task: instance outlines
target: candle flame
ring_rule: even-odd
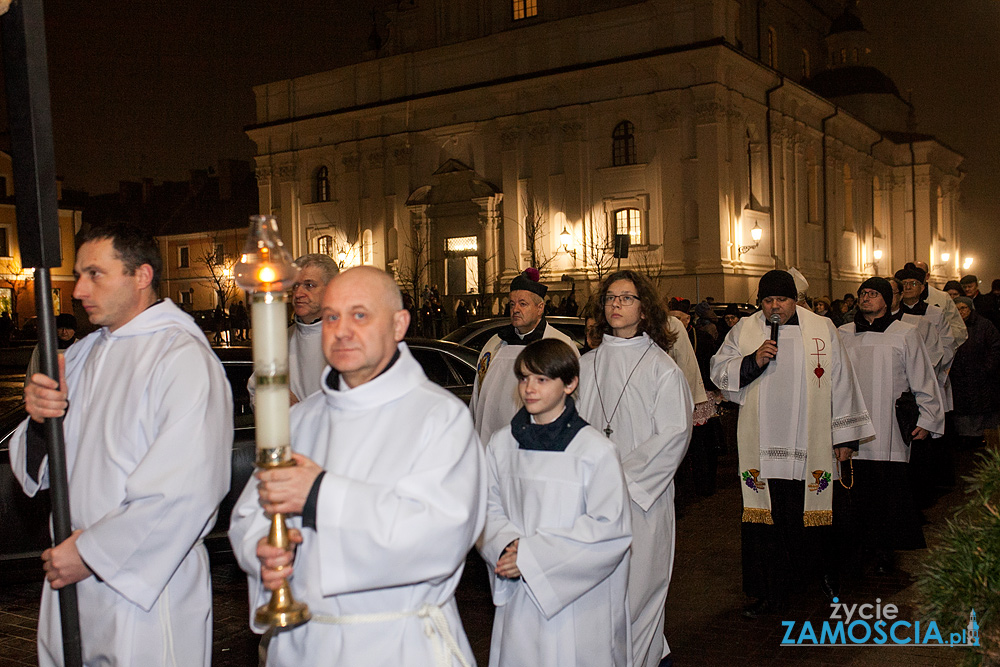
[[[262,266],[258,272],[258,281],[262,283],[271,283],[275,281],[277,277],[276,271],[271,266]]]

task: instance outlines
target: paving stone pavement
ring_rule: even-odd
[[[678,535],[676,561],[666,612],[666,632],[678,667],[714,667],[739,663],[781,667],[802,665],[837,666],[919,667],[957,664],[959,656],[953,649],[897,646],[869,647],[781,647],[784,620],[821,624],[830,614],[829,602],[816,589],[792,599],[784,618],[746,620],[739,614],[745,601],[741,592],[739,521],[741,507],[734,452],[720,459],[717,493],[708,498],[695,497],[686,469],[678,474]],[[213,557],[214,625],[213,664],[219,667],[245,667],[257,665],[258,638],[249,631],[245,579],[229,557]],[[0,583],[0,667],[36,664],[35,629],[41,584],[39,574],[4,571]],[[899,619],[917,619],[914,609],[915,593],[911,575],[917,568],[922,551],[903,555],[897,573],[879,578],[867,572],[842,581],[841,600],[848,603],[874,602],[876,598],[899,605]],[[487,664],[493,613],[483,562],[472,553],[457,594],[462,619],[480,665]],[[929,548],[934,549],[933,527],[942,523],[962,500],[963,493],[961,487],[943,496],[927,511]],[[961,454],[958,467],[960,474],[970,468],[972,456]]]

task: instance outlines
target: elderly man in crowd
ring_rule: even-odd
[[[477,365],[478,370],[470,404],[477,432],[483,443],[488,442],[493,433],[507,426],[523,404],[517,392],[517,379],[514,373],[514,361],[527,344],[543,338],[556,338],[563,341],[579,354],[577,346],[569,336],[548,324],[545,319],[545,298],[548,287],[538,281],[538,270],[529,269],[513,279],[510,288],[510,312],[511,324],[503,328],[488,341],[481,351]]]
[[[292,408],[291,439],[296,465],[260,472],[248,483],[235,508],[229,535],[239,564],[248,573],[251,613],[288,576],[294,596],[308,604],[314,618],[307,624],[275,634],[269,645],[268,663],[271,667],[327,664],[412,666],[472,664],[474,660],[453,598],[468,554],[485,523],[486,485],[483,453],[465,405],[429,380],[402,341],[410,320],[392,276],[372,267],[356,267],[331,279],[322,302],[322,342],[328,367],[323,373],[320,390]],[[271,520],[263,512],[289,514],[291,550],[271,547],[266,539]]]
[[[761,311],[736,323],[712,361],[712,379],[728,399],[741,405],[738,426],[739,467],[743,497],[743,588],[752,601],[743,614],[750,618],[783,611],[791,583],[803,565],[822,566],[822,590],[831,597],[837,589],[837,564],[833,561],[830,528],[833,522],[832,486],[839,462],[848,460],[861,439],[875,434],[851,364],[832,321],[796,305],[797,290],[791,274],[776,269],[763,275],[757,288]],[[777,324],[777,340],[771,335],[772,324]]]
[[[304,255],[294,261],[300,270],[291,290],[294,320],[288,331],[289,351],[288,355],[290,400],[293,405],[320,389],[320,378],[326,365],[322,350],[320,314],[323,294],[327,284],[340,269],[331,257],[317,253]],[[251,374],[247,387],[252,401],[256,390],[256,376]]]

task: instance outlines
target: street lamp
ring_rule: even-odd
[[[877,275],[878,271],[877,266],[883,255],[883,251],[880,249],[875,249],[873,252],[873,261],[869,263],[865,263],[862,270],[869,268],[875,268],[875,272]]]
[[[576,259],[576,250],[569,247],[569,246],[572,241],[572,236],[565,224],[559,235],[563,251],[573,256],[574,260]]]
[[[963,269],[966,270],[970,269],[974,261],[972,257],[966,257],[964,260],[963,265]]]
[[[294,465],[290,440],[290,410],[286,292],[296,279],[299,270],[281,241],[274,217],[258,215],[251,217],[251,229],[240,261],[235,268],[236,281],[243,290],[252,293],[253,362],[257,385],[255,400],[256,430],[256,466],[263,469],[273,469]],[[308,621],[311,616],[307,606],[294,600],[286,578],[278,590],[274,591],[269,603],[256,610],[255,621],[277,628],[290,628]],[[287,526],[283,514],[276,513],[272,517],[268,541],[271,546],[288,549],[290,545]]]
[[[944,252],[940,254],[941,264],[936,264],[931,267],[933,271],[946,268],[950,259],[950,253]]]
[[[738,254],[740,255],[748,253],[749,251],[758,248],[761,239],[763,231],[759,226],[759,224],[755,221],[754,227],[750,230],[751,237],[754,242],[753,245],[738,246]]]

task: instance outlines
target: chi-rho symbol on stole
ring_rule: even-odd
[[[816,358],[816,366],[813,372],[817,378],[818,386],[821,386],[821,379],[825,372],[825,370],[822,365],[823,358],[827,356],[825,352],[826,343],[823,339],[814,337],[813,340],[815,347],[815,351],[808,354]]]

